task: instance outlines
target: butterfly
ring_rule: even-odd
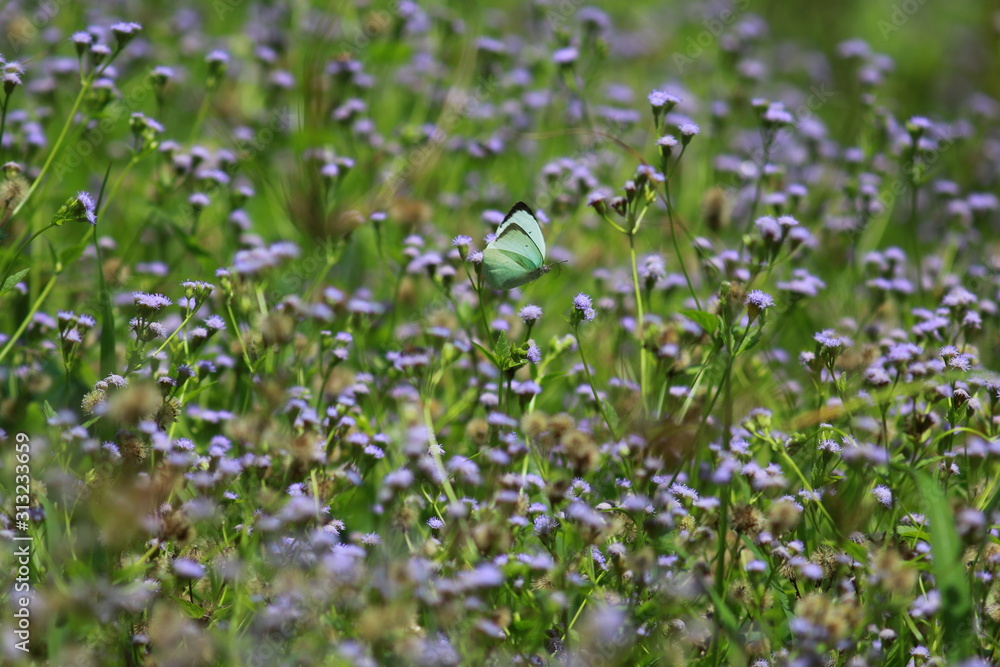
[[[482,268],[487,283],[494,289],[507,290],[535,280],[550,270],[550,266],[544,264],[546,247],[539,223],[530,207],[519,201],[511,209],[498,228],[496,238],[488,244],[483,253]]]

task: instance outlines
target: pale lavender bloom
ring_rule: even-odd
[[[747,293],[745,300],[745,305],[752,305],[760,310],[764,310],[775,305],[774,299],[771,295],[760,290],[752,290]]]
[[[671,108],[681,101],[678,97],[660,90],[653,90],[648,96],[648,100],[652,107],[656,109],[661,109],[665,107]]]
[[[166,296],[159,294],[152,294],[139,291],[132,292],[133,300],[137,308],[144,309],[151,311],[157,311],[172,304],[172,301]]]
[[[879,503],[888,508],[892,507],[893,499],[892,494],[890,489],[884,485],[877,485],[871,492]]]
[[[813,339],[817,342],[824,348],[831,349],[838,349],[852,346],[852,341],[845,336],[837,334],[835,330],[831,329],[826,329],[813,335]]]
[[[208,329],[214,331],[224,330],[226,327],[225,320],[221,316],[215,315],[211,315],[203,321]]]
[[[112,374],[108,376],[102,381],[108,386],[119,388],[124,388],[128,386],[127,380],[123,377],[116,374]]]
[[[543,514],[534,518],[534,533],[539,536],[543,537],[549,535],[558,527],[558,523],[554,519],[547,515]]]
[[[688,139],[700,133],[700,127],[694,123],[684,123],[678,126],[678,130],[681,134],[683,139]]]
[[[591,321],[596,318],[596,312],[593,308],[590,296],[584,293],[579,293],[574,299],[573,304],[575,309],[581,313],[583,321]]]
[[[363,545],[368,546],[376,546],[382,543],[381,537],[377,533],[371,532],[365,534],[361,536],[360,540]]]
[[[977,302],[977,298],[975,294],[960,286],[954,286],[942,300],[943,305],[949,307],[965,307],[973,305]]]
[[[777,221],[770,216],[764,216],[757,219],[755,222],[761,236],[764,240],[772,244],[778,244],[782,239],[782,230]]]
[[[539,384],[531,380],[529,380],[522,382],[513,382],[512,389],[513,393],[520,396],[533,396],[542,393],[542,389]]]
[[[919,618],[927,617],[936,614],[941,605],[941,596],[939,591],[935,589],[919,597],[912,603],[910,608],[912,616]]]
[[[86,219],[92,225],[96,225],[96,205],[90,194],[84,191],[77,192],[77,201],[83,206]]]
[[[573,47],[565,47],[554,52],[553,57],[553,62],[563,66],[571,64],[579,58],[579,51]]]
[[[521,308],[519,315],[525,324],[532,325],[542,317],[543,312],[541,307],[529,304]]]
[[[205,568],[200,564],[190,559],[184,558],[177,558],[173,564],[173,571],[180,579],[197,580],[204,576],[205,572]]]
[[[864,373],[865,380],[875,386],[885,386],[891,383],[891,378],[886,370],[880,366],[870,366]]]
[[[793,270],[793,280],[778,282],[777,285],[778,289],[804,296],[814,297],[818,295],[819,290],[826,287],[825,283],[820,279],[810,274],[805,269],[799,268]]]

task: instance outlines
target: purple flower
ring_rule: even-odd
[[[578,50],[574,47],[565,47],[554,52],[553,57],[553,62],[561,66],[568,66],[577,60],[579,56]]]
[[[212,315],[205,319],[204,322],[207,328],[214,331],[223,330],[227,327],[224,320],[221,316],[216,315]]]
[[[912,616],[919,618],[935,615],[941,606],[941,596],[939,591],[935,590],[930,590],[926,594],[919,597],[912,603],[910,608]]]
[[[455,237],[452,241],[452,246],[461,248],[462,247],[471,245],[473,241],[472,237],[463,234]]]
[[[159,294],[152,294],[139,291],[134,291],[132,295],[134,303],[137,309],[141,311],[145,310],[151,312],[159,311],[163,308],[171,305],[172,301],[166,296]]]
[[[638,271],[640,277],[646,285],[650,289],[660,281],[666,278],[666,271],[665,262],[662,256],[658,255],[650,255],[645,258],[642,266]]]
[[[837,349],[851,346],[852,342],[847,337],[839,335],[832,329],[825,329],[822,331],[814,334],[814,338],[823,348],[830,349]]]
[[[579,293],[573,300],[574,311],[571,318],[576,325],[583,321],[593,321],[596,317],[596,312],[592,306],[592,301],[590,296],[584,293]]]
[[[541,318],[543,313],[542,308],[538,306],[529,304],[525,306],[520,310],[519,315],[525,324],[531,326]]]
[[[688,141],[694,136],[700,133],[700,127],[694,123],[684,123],[678,126],[678,130],[682,136],[682,142],[686,143]]]
[[[85,216],[88,222],[92,225],[96,225],[96,205],[90,194],[84,191],[77,192],[77,200],[83,207]]]
[[[185,558],[179,558],[174,561],[173,566],[174,573],[181,579],[196,580],[204,576],[205,572],[205,568],[200,564],[195,561]]]
[[[760,290],[752,290],[747,293],[745,300],[745,305],[756,308],[760,310],[764,310],[775,305],[774,299],[771,295]]]
[[[542,355],[540,349],[534,340],[529,340],[526,355],[527,359],[533,364],[537,364],[541,362]]]
[[[884,485],[878,485],[870,491],[876,498],[878,502],[887,508],[891,508],[893,500],[891,490]]]
[[[679,103],[680,99],[675,96],[660,90],[653,90],[648,96],[648,100],[651,106],[656,110],[660,110],[664,109],[668,111]]]
[[[775,103],[768,106],[762,117],[764,124],[771,127],[779,127],[789,125],[793,123],[794,119],[793,115],[786,110],[783,105],[779,103]]]

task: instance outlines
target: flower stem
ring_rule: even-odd
[[[599,412],[613,438],[617,439],[617,435],[611,425],[611,422],[606,413],[604,402],[600,399],[594,383],[592,375],[585,357],[582,342],[579,333],[579,328],[577,325],[574,329],[574,337],[576,338],[578,349],[587,379],[593,395],[594,400],[598,407]]]
[[[54,286],[59,274],[54,273],[35,301],[19,327],[7,342],[0,352],[0,362],[4,359],[24,332],[45,299]]]
[[[673,214],[673,207],[669,187],[669,180],[664,184],[665,196],[665,201],[667,208],[668,220],[670,224],[672,241],[676,256],[689,289],[698,310],[703,310],[694,287],[679,247],[676,230],[676,224]]]
[[[634,230],[629,235],[631,265],[633,285],[635,295],[637,312],[636,334],[639,345],[640,369],[639,377],[640,393],[644,409],[649,410],[648,400],[647,357],[648,352],[645,347],[644,334],[644,313],[643,302],[637,270],[637,257],[635,247],[635,235]]]
[[[78,110],[84,98],[92,85],[93,77],[92,76],[83,80],[81,88],[73,105],[69,112],[67,119],[55,143],[38,175],[33,181],[27,193],[14,209],[11,215],[13,218],[24,207],[38,187],[51,166],[56,156],[59,152],[72,124]]]
[[[33,240],[46,231],[57,225],[53,223],[48,226],[36,232],[22,244],[8,264],[0,281],[0,286],[4,285],[17,259],[23,251]]]

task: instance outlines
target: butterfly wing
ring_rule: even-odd
[[[540,227],[531,209],[522,202],[518,202],[511,210],[499,227],[496,239],[488,245],[484,252],[483,265],[486,280],[494,289],[509,289],[534,280],[545,271],[544,262],[545,246]]]
[[[484,276],[488,284],[495,289],[510,289],[531,281],[540,274],[540,269],[533,266],[527,258],[522,255],[494,248],[488,248],[484,251],[483,266]]]
[[[539,265],[543,262],[546,254],[546,246],[540,225],[532,209],[523,202],[518,201],[511,209],[498,228],[497,233],[497,238],[502,238],[509,228],[515,226],[520,227],[521,231],[529,237],[534,244],[540,255]]]

